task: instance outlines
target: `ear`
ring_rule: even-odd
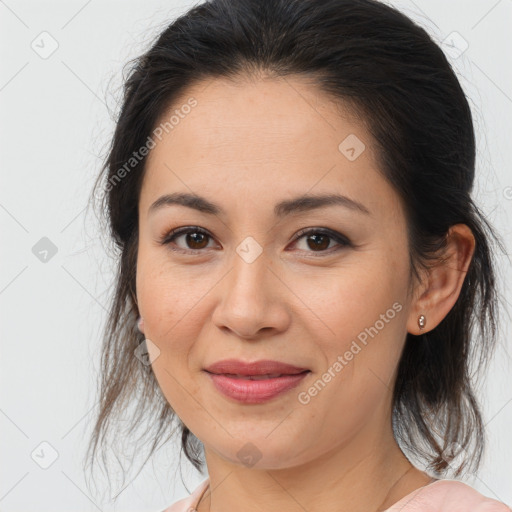
[[[137,321],[137,326],[139,331],[143,334],[144,334],[144,322],[142,317],[139,317]]]
[[[419,335],[435,328],[446,316],[455,304],[458,298],[475,250],[475,239],[469,227],[463,223],[451,226],[447,234],[447,245],[442,255],[442,260],[431,268],[420,286],[417,297],[411,308],[407,324],[407,331],[412,334]],[[426,326],[420,330],[418,323],[418,318],[422,313],[426,318]]]

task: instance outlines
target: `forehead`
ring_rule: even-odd
[[[223,79],[214,79],[196,84],[185,91],[160,120],[161,140],[155,139],[156,145],[149,153],[141,198],[143,212],[158,195],[171,192],[195,192],[221,199],[221,202],[244,201],[248,204],[261,203],[263,194],[273,204],[285,198],[307,193],[337,192],[357,199],[373,210],[389,207],[396,199],[394,192],[378,171],[373,141],[361,122],[342,104],[331,99],[310,82],[299,78],[243,80],[234,82]],[[191,104],[190,97],[195,102],[192,108],[182,106]],[[172,117],[174,122],[163,124]]]

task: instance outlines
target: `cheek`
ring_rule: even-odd
[[[326,366],[323,370],[330,373],[320,380],[329,381],[323,389],[327,390],[324,404],[335,403],[340,407],[355,410],[368,410],[389,393],[405,337],[406,310],[405,297],[405,268],[383,258],[382,254],[366,264],[355,264],[349,268],[336,269],[321,278],[329,281],[329,287],[318,281],[312,289],[306,278],[302,281],[298,293],[313,313],[311,326],[320,331],[316,340],[325,356]]]
[[[323,271],[314,275],[306,275],[294,278],[294,291],[305,307],[304,314],[310,318],[309,326],[320,334],[320,339],[324,339],[327,347],[331,347],[338,351],[343,350],[350,341],[358,337],[364,342],[365,334],[369,337],[368,330],[376,324],[379,338],[393,338],[392,334],[397,332],[397,328],[403,320],[403,315],[398,314],[400,310],[405,310],[404,297],[404,270],[402,266],[389,261],[379,252],[359,258],[355,257],[344,266]]]
[[[330,335],[318,341],[324,345],[320,348],[325,355],[326,367],[322,369],[312,387],[305,392],[310,394],[310,402],[305,407],[322,419],[323,426],[321,436],[324,442],[335,444],[350,438],[363,428],[371,418],[379,415],[389,409],[392,395],[393,381],[402,345],[403,308],[397,300],[393,305],[386,298],[386,294],[375,294],[371,300],[360,300],[339,290],[337,295],[341,298],[333,309],[322,311],[322,317],[337,335]]]
[[[190,376],[190,356],[194,341],[200,336],[202,308],[201,297],[205,292],[191,285],[175,271],[170,272],[163,268],[145,267],[141,264],[140,281],[140,287],[137,288],[142,314],[145,320],[145,336],[158,347],[159,353],[152,363],[152,370],[165,399],[177,414],[184,419],[199,414],[189,397],[198,394],[197,384]]]
[[[160,354],[153,364],[154,372],[162,387],[176,389],[176,384],[172,377],[179,378],[180,382],[187,382],[187,389],[192,383],[189,375],[194,369],[190,367],[190,359],[195,341],[201,338],[201,330],[205,328],[209,311],[208,292],[214,289],[219,278],[212,272],[205,273],[199,278],[197,268],[191,270],[178,265],[171,265],[168,260],[163,261],[159,250],[151,254],[150,250],[139,252],[137,271],[137,293],[140,311],[144,319],[145,336],[158,346]]]
[[[137,270],[137,293],[140,309],[145,322],[146,333],[151,335],[162,343],[171,343],[178,338],[183,338],[179,333],[193,325],[197,325],[197,319],[201,306],[201,299],[209,289],[213,288],[215,281],[211,276],[198,279],[194,274],[179,266],[170,264],[168,260],[162,257],[162,251],[157,250],[153,256],[149,251],[142,251],[139,255]]]

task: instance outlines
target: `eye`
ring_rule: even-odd
[[[328,229],[314,228],[308,228],[300,231],[294,238],[295,245],[303,238],[305,238],[305,252],[326,253],[331,253],[339,250],[344,247],[352,245],[349,239],[339,233]],[[330,245],[331,241],[337,242],[338,246],[334,246],[334,251],[329,249],[333,249]]]
[[[206,231],[199,227],[195,226],[188,226],[190,227],[177,228],[166,235],[160,242],[163,245],[170,245],[181,237],[185,237],[184,239],[185,247],[176,247],[178,248],[171,247],[172,250],[194,254],[198,251],[207,248],[208,240],[212,238]]]
[[[306,252],[323,253],[329,254],[347,246],[353,246],[349,239],[337,232],[323,228],[308,228],[300,231],[295,235],[293,242],[294,245],[303,238],[305,238],[306,249],[300,249]],[[170,247],[171,250],[190,254],[196,254],[204,249],[208,249],[208,241],[213,238],[208,232],[197,226],[189,226],[175,229],[168,233],[159,242],[163,245],[173,245],[178,247]],[[184,241],[185,247],[181,247],[175,242],[184,236]],[[339,245],[331,247],[332,240]]]

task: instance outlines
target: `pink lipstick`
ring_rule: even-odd
[[[277,361],[263,360],[247,363],[239,360],[229,359],[212,364],[205,369],[217,390],[226,396],[242,403],[251,404],[258,404],[263,403],[295,387],[310,373],[308,369]]]

